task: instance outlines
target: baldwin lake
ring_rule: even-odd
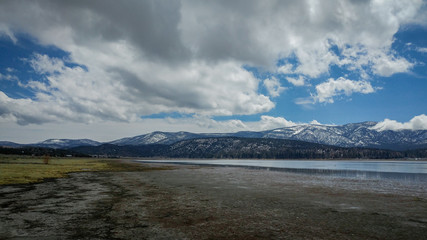
[[[167,163],[174,164],[197,165],[219,166],[228,167],[242,167],[254,169],[264,169],[269,170],[308,174],[325,175],[363,179],[392,179],[408,181],[423,182],[427,182],[427,161],[408,161],[386,160],[377,161],[373,160],[296,160],[247,160],[223,159],[221,160],[138,160],[138,162],[144,163]]]

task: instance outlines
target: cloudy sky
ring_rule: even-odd
[[[255,0],[227,1],[170,0],[134,1],[41,1],[2,0],[0,4],[0,139],[24,143],[40,141],[50,138],[87,138],[104,141],[156,131],[227,132],[245,130],[262,130],[307,123],[326,124],[342,124],[366,121],[378,121],[377,129],[427,129],[427,2],[419,0],[351,0],[261,1]]]

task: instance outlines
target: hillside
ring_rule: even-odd
[[[302,124],[293,126],[258,132],[254,131],[247,131],[232,133],[204,133],[200,134],[185,132],[157,132],[120,139],[109,143],[122,146],[129,145],[168,144],[172,144],[184,140],[201,138],[230,137],[253,138],[282,139],[294,140],[344,147],[355,147],[376,148],[394,150],[405,150],[412,149],[427,148],[427,130],[408,130],[390,131],[392,130],[381,131],[375,128],[377,122],[365,122],[334,126],[313,124]]]
[[[119,146],[111,144],[106,144],[98,146],[87,146],[72,148],[71,150],[84,154],[95,155],[137,157],[179,158],[240,158],[271,159],[331,159],[354,158],[386,159],[391,158],[418,157],[427,157],[427,151],[415,150],[410,152],[406,151],[395,151],[380,149],[358,148],[346,148],[300,141],[277,139],[253,138],[222,137],[220,138],[205,138],[185,140],[168,145],[155,144],[134,146],[135,145]]]
[[[302,124],[265,131],[244,131],[232,133],[208,133],[174,132],[162,132],[158,131],[137,136],[118,139],[110,142],[99,142],[88,139],[49,139],[41,142],[29,144],[21,144],[4,141],[0,141],[0,146],[15,147],[38,147],[62,149],[68,149],[76,147],[86,146],[90,147],[108,144],[119,146],[168,145],[174,144],[181,141],[195,139],[211,138],[230,137],[268,139],[277,139],[294,140],[328,145],[341,147],[358,148],[374,148],[398,151],[427,148],[427,130],[399,130],[395,131],[378,129],[375,122],[364,122],[342,125],[336,125]]]

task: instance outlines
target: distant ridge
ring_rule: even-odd
[[[12,142],[6,141],[0,141],[0,147],[39,147],[43,148],[62,149],[67,149],[80,146],[98,146],[102,144],[102,143],[88,139],[49,139],[44,141],[36,143],[26,144],[20,144]]]
[[[29,146],[16,148],[12,147],[0,147],[0,153],[5,154],[43,155],[60,156],[85,156],[108,157],[129,157],[162,158],[212,158],[225,159],[229,158],[246,159],[368,159],[413,158],[427,158],[427,149],[421,149],[402,151],[395,151],[383,149],[361,148],[352,147],[348,148],[293,140],[266,138],[217,137],[199,138],[184,140],[170,144],[125,145],[121,146],[107,143],[95,146],[80,146],[67,149],[59,149],[36,147]]]
[[[296,140],[257,138],[219,137],[214,137],[210,138],[202,138],[183,140],[172,144],[128,145],[121,146],[110,144],[105,144],[98,146],[84,146],[73,148],[70,150],[83,154],[99,156],[121,157],[172,158],[213,158],[222,159],[226,158],[249,159],[344,159],[348,158],[367,159],[379,159],[402,158],[410,157],[415,158],[427,157],[427,150],[400,151],[396,151],[381,149],[359,148],[348,148],[305,142]]]
[[[107,143],[119,146],[137,146],[157,144],[171,145],[180,141],[193,139],[227,137],[278,139],[296,140],[301,141],[343,147],[353,147],[374,148],[394,150],[405,150],[427,148],[427,130],[407,130],[391,131],[393,130],[379,131],[373,128],[377,122],[362,122],[336,126],[313,124],[302,124],[265,131],[244,131],[233,133],[208,133],[174,132],[162,132],[158,131],[146,134],[130,137],[115,140]],[[99,146],[106,143],[102,143],[88,139],[50,139],[42,142],[31,144],[19,144],[5,141],[0,142],[0,146],[15,147],[31,146],[61,149],[67,149],[82,146]]]
[[[42,142],[34,144],[30,144],[31,146],[44,147],[50,148],[59,149],[61,148],[66,149],[79,146],[97,146],[102,144],[102,143],[88,139],[49,139]]]
[[[345,147],[360,147],[375,148],[395,150],[401,150],[423,148],[427,148],[427,130],[420,130],[378,131],[372,128],[376,125],[376,122],[365,122],[361,123],[348,124],[340,126],[334,126],[310,124],[298,125],[265,131],[245,131],[234,133],[220,133],[212,134],[204,133],[200,134],[185,132],[178,132],[174,133],[168,132],[157,132],[116,140],[109,143],[122,146],[129,145],[167,144],[172,144],[179,141],[199,138],[216,137],[232,137],[255,138],[266,138],[296,140],[336,146]]]
[[[20,144],[8,141],[0,141],[0,146],[3,147],[16,147],[14,148],[18,147],[20,147],[23,145],[21,144]]]

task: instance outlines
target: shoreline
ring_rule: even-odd
[[[252,170],[263,170],[272,171],[293,173],[313,175],[319,175],[337,177],[363,179],[393,179],[402,181],[417,182],[427,182],[427,173],[401,172],[373,170],[350,169],[328,168],[317,168],[313,166],[301,167],[293,167],[289,166],[285,167],[277,166],[258,165],[244,164],[244,160],[238,160],[240,163],[233,163],[230,158],[231,163],[227,163],[228,159],[224,160],[215,159],[215,160],[183,160],[179,161],[171,160],[133,160],[132,162],[139,164],[171,164],[189,166],[219,167],[242,168]],[[347,162],[368,162],[375,163],[379,161],[346,161]],[[403,162],[407,163],[407,161],[386,161],[389,162],[396,163]],[[293,161],[297,162],[300,160],[282,160],[285,161]],[[211,161],[222,161],[219,163],[214,163]],[[314,162],[310,160],[302,160],[305,161]],[[255,160],[247,160],[251,161],[259,162]],[[342,162],[345,160],[340,160],[338,162]],[[335,161],[327,161],[331,163]]]
[[[234,160],[244,160],[267,161],[279,161],[283,160],[288,161],[380,161],[378,162],[387,161],[403,161],[401,162],[410,161],[423,162],[427,162],[427,158],[383,158],[378,159],[372,158],[323,158],[325,159],[317,158],[311,158],[313,159],[305,158],[298,159],[296,158],[283,159],[271,158],[272,159],[266,158],[210,158],[177,158],[155,157],[121,157],[118,159],[134,160],[162,160],[160,161],[167,160],[187,161],[196,160]],[[116,159],[118,158],[110,158],[112,159]]]
[[[107,238],[124,239],[305,239],[329,239],[333,238],[350,239],[425,239],[427,226],[427,187],[422,184],[416,185],[394,181],[349,179],[239,168],[173,165],[168,164],[149,164],[149,167],[165,169],[142,172],[91,172],[73,173],[67,178],[51,180],[40,183],[17,186],[10,185],[0,186],[0,222],[0,238],[9,239],[30,237],[34,238],[65,239],[103,239]]]

